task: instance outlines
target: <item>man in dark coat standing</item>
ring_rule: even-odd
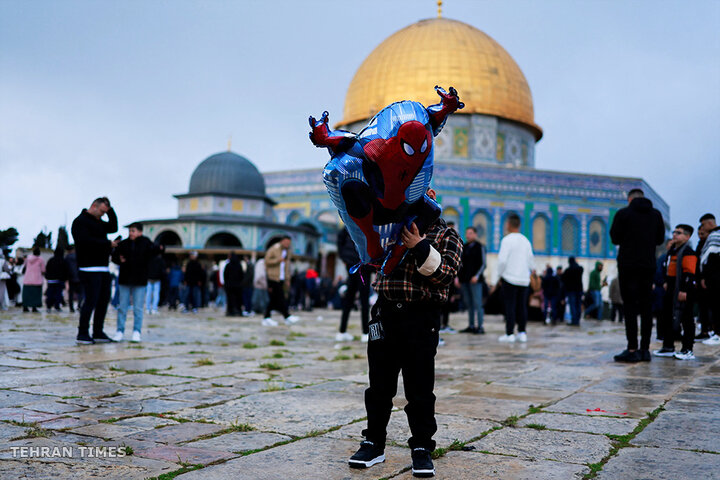
[[[108,342],[112,340],[103,332],[104,322],[110,297],[111,287],[111,280],[108,266],[111,252],[118,244],[117,240],[113,241],[107,240],[107,235],[118,231],[117,217],[107,197],[102,197],[94,200],[88,209],[83,209],[81,213],[73,222],[71,229],[77,252],[77,260],[79,275],[85,294],[85,299],[80,314],[77,342],[81,344],[91,344],[97,342]],[[93,335],[89,336],[89,323],[94,310]],[[101,219],[104,215],[108,215],[108,222]]]
[[[129,225],[129,238],[121,241],[113,253],[112,258],[113,262],[119,265],[118,292],[119,301],[116,331],[112,338],[116,342],[122,341],[124,337],[125,325],[131,299],[133,306],[133,317],[134,321],[131,342],[140,342],[144,309],[146,298],[146,293],[149,275],[149,266],[154,256],[163,250],[163,245],[156,245],[147,237],[143,236],[143,224],[136,222]]]
[[[611,241],[620,248],[617,257],[618,275],[624,308],[627,349],[614,357],[615,361],[632,363],[651,360],[649,348],[652,331],[652,286],[656,265],[655,250],[665,240],[665,227],[661,213],[652,206],[652,202],[644,196],[642,189],[632,189],[628,195],[628,206],[619,210],[615,215],[610,231]],[[641,339],[639,352],[637,336],[638,330],[637,319],[638,313],[641,318]]]
[[[369,330],[369,304],[370,274],[372,273],[365,268],[360,268],[354,273],[350,273],[351,268],[360,263],[360,258],[355,245],[346,227],[338,233],[337,241],[338,254],[345,264],[348,273],[347,280],[347,287],[343,300],[343,306],[339,331],[336,335],[336,341],[344,341],[353,339],[353,335],[347,333],[347,328],[349,316],[352,309],[355,304],[356,295],[359,294],[361,309],[362,341],[367,343]]]

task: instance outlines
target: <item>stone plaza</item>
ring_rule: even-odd
[[[366,344],[361,343],[357,314],[350,318],[354,342],[335,343],[339,312],[324,310],[300,313],[301,322],[292,326],[260,327],[260,318],[230,318],[208,308],[195,315],[162,313],[146,317],[142,343],[118,343],[75,346],[76,316],[68,314],[24,314],[16,310],[0,314],[0,478],[5,479],[272,479],[412,479],[401,379],[386,446],[386,461],[366,470],[349,469],[347,459],[358,448],[365,415],[363,392],[367,383]],[[444,334],[445,345],[439,347],[436,363],[437,423],[436,478],[457,480],[498,479],[720,479],[720,347],[695,345],[696,360],[686,361],[664,358],[632,365],[613,363],[612,356],[624,348],[624,328],[618,323],[585,321],[581,328],[530,323],[527,344],[501,344],[496,341],[504,327],[500,316],[487,316],[486,335]],[[466,322],[465,313],[451,315],[451,325],[462,328]],[[105,331],[113,331],[116,315],[110,312]]]

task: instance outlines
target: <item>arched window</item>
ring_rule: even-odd
[[[549,253],[550,249],[550,226],[548,217],[542,214],[538,214],[534,219],[532,223],[532,245],[534,253]]]
[[[596,217],[591,220],[588,230],[588,238],[589,252],[591,255],[602,256],[607,256],[606,227],[606,223],[601,219]]]
[[[472,219],[472,225],[477,231],[477,235],[480,242],[484,244],[488,248],[490,248],[490,244],[492,240],[492,225],[491,218],[488,212],[484,210],[477,211]]]
[[[442,218],[448,223],[454,222],[455,228],[458,229],[460,228],[460,214],[456,208],[452,207],[448,207],[443,210],[442,214]]]
[[[174,231],[170,230],[166,230],[161,232],[156,236],[155,241],[162,245],[169,246],[182,246],[182,242],[180,237]]]
[[[298,223],[302,217],[299,211],[293,210],[295,211],[290,212],[287,217],[286,219],[286,223],[290,225],[294,225]]]
[[[567,255],[577,255],[579,250],[579,224],[578,220],[570,216],[566,216],[561,223],[561,253]]]
[[[205,245],[206,248],[221,247],[242,247],[242,243],[236,236],[230,233],[225,232],[221,232],[213,235],[208,239]]]

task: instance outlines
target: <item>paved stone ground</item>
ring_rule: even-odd
[[[363,471],[349,469],[345,461],[356,450],[364,422],[363,391],[367,383],[365,345],[360,342],[334,343],[339,313],[327,311],[300,314],[302,321],[291,327],[261,328],[259,318],[231,319],[209,309],[197,315],[163,313],[145,318],[144,342],[75,346],[76,317],[68,314],[24,314],[18,311],[0,312],[0,478],[119,479],[169,478],[192,479],[409,479],[408,430],[401,387],[390,424],[386,462]],[[499,344],[496,337],[502,333],[501,317],[487,317],[487,335],[447,334],[437,357],[437,479],[703,479],[720,478],[720,347],[696,346],[697,361],[654,358],[650,364],[623,365],[612,363],[612,356],[621,350],[624,337],[622,325],[588,320],[581,329],[530,324],[528,344]],[[112,455],[118,447],[131,447],[133,455]],[[466,317],[458,313],[450,322],[462,328]],[[356,313],[350,332],[360,336]],[[108,332],[114,329],[114,314],[110,315]],[[12,447],[48,447],[45,451]]]

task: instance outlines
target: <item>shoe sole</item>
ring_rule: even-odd
[[[96,342],[93,341],[91,340],[76,340],[76,344],[81,345],[90,345]]]
[[[383,455],[377,457],[371,460],[367,461],[353,460],[349,460],[348,463],[351,468],[368,468],[376,464],[381,463],[385,461],[385,457],[383,453]]]
[[[109,339],[93,339],[94,341],[94,343],[109,343],[114,342],[113,340]]]
[[[662,357],[673,357],[675,356],[675,352],[671,352],[673,353],[653,353],[653,356]]]
[[[435,475],[435,470],[434,468],[431,470],[424,469],[422,470],[418,470],[412,469],[412,472],[413,476],[421,478],[425,478],[434,477]]]

